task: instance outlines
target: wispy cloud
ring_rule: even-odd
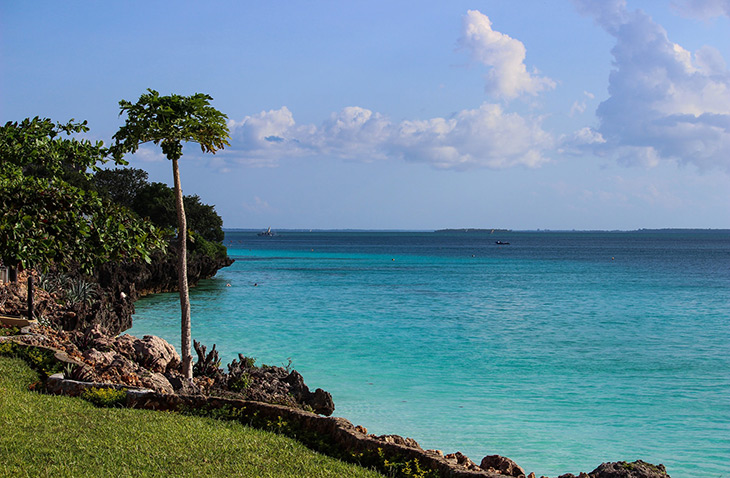
[[[672,2],[672,6],[682,15],[693,18],[708,19],[720,16],[730,16],[730,0],[677,0]]]
[[[485,77],[485,91],[490,95],[503,99],[513,99],[524,94],[535,95],[542,91],[554,89],[557,84],[552,79],[539,76],[536,69],[529,73],[524,62],[526,55],[526,48],[522,42],[498,31],[492,29],[492,22],[487,16],[476,10],[469,10],[464,19],[463,35],[458,43],[470,51],[473,59],[491,68]]]
[[[623,163],[653,165],[663,160],[694,164],[701,169],[721,168],[730,171],[730,74],[719,51],[707,45],[693,53],[670,41],[664,28],[642,11],[627,12],[624,0],[603,1],[577,0],[576,4],[581,12],[592,16],[599,25],[616,38],[616,44],[612,51],[615,66],[609,77],[609,98],[601,103],[596,112],[601,126],[596,130],[606,142],[596,145],[601,151],[614,153]]]
[[[264,200],[257,196],[255,196],[252,202],[246,202],[242,203],[243,208],[249,212],[254,213],[269,213],[273,211],[273,209],[268,202]]]

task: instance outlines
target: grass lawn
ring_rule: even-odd
[[[315,453],[296,441],[279,435],[246,427],[238,423],[169,413],[142,410],[97,408],[85,401],[77,398],[45,395],[29,391],[28,386],[39,378],[21,359],[0,357],[0,476],[27,477],[127,476],[264,477],[376,477],[383,475]]]

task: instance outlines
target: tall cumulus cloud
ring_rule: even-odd
[[[622,162],[653,165],[664,159],[694,164],[701,169],[721,168],[730,171],[730,73],[719,51],[708,45],[692,53],[668,39],[667,31],[641,10],[628,11],[623,0],[599,1],[575,0],[579,11],[592,16],[597,23],[617,40],[612,51],[614,66],[609,78],[609,98],[601,103],[596,111],[600,124],[596,131],[603,141],[590,143],[599,151],[613,151]]]
[[[469,50],[473,59],[490,68],[485,78],[485,90],[488,94],[504,99],[513,99],[524,94],[537,95],[540,91],[555,89],[556,83],[549,78],[539,76],[537,71],[529,72],[524,62],[526,55],[526,49],[523,43],[505,34],[492,29],[492,22],[487,16],[476,10],[469,10],[464,19],[464,31],[459,43]]]

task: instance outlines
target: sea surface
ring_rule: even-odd
[[[527,471],[551,476],[592,470],[603,461],[638,460],[664,464],[673,478],[730,477],[730,231],[666,231],[622,232],[282,232],[273,237],[259,237],[253,232],[226,232],[225,244],[235,263],[191,291],[193,337],[210,347],[215,343],[225,365],[240,353],[257,358],[257,364],[286,365],[290,359],[310,387],[331,391],[336,405],[335,413],[376,434],[396,434],[415,438],[423,448],[463,452],[478,464],[485,455],[498,454],[512,458]],[[131,335],[160,335],[179,348],[179,297],[176,293],[152,295],[137,302]]]

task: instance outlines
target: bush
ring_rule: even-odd
[[[81,398],[90,402],[98,407],[115,408],[123,408],[126,404],[126,399],[127,389],[99,388],[95,387],[86,389],[81,394]]]
[[[56,360],[54,351],[49,350],[32,346],[23,345],[10,341],[0,343],[0,355],[20,358],[27,362],[30,366],[40,373],[44,378],[59,372],[62,372],[64,368],[62,364]]]

